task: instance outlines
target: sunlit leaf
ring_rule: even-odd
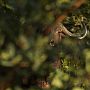
[[[78,87],[76,87],[71,90],[85,90],[85,89]]]

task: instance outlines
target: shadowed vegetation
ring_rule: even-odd
[[[68,12],[68,8],[74,4],[74,0],[0,0],[0,90],[90,90],[90,32],[89,34],[90,28],[90,1],[88,0],[83,4],[75,10],[73,8],[74,11],[70,11]],[[68,30],[69,31],[76,34],[83,34],[83,28],[81,28],[81,22],[84,22],[88,30],[87,35],[85,38],[81,39],[70,37],[66,34],[62,39],[61,37],[61,41],[57,43],[53,46],[50,45],[50,39],[51,33],[49,29],[53,27],[55,22],[56,21],[58,17],[63,20],[61,20],[61,21]],[[62,18],[58,16],[63,15],[65,15],[66,18]],[[65,13],[68,13],[66,17]],[[66,12],[64,13],[63,12],[64,10]],[[57,37],[54,38],[57,40]]]

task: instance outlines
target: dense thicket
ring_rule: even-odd
[[[81,7],[77,9],[73,12],[68,15],[66,19],[62,22],[68,30],[72,32],[73,33],[82,33],[82,29],[79,27],[81,19],[84,18],[84,20],[83,21],[88,29],[88,33],[86,37],[84,39],[80,40],[76,38],[72,38],[67,36],[63,38],[61,42],[57,45],[53,47],[49,44],[49,35],[48,31],[45,31],[48,26],[52,26],[52,25],[57,17],[72,4],[73,4],[73,0],[0,0],[0,90],[38,90],[42,89],[55,90],[90,90],[90,32],[89,34],[90,28],[90,1],[88,0]],[[48,33],[47,35],[45,34]]]

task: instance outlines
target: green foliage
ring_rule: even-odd
[[[76,27],[76,26],[81,24],[82,18],[88,28],[88,35],[83,40],[79,40],[75,38],[67,37],[63,38],[61,42],[55,47],[51,47],[49,44],[49,36],[44,36],[44,35],[43,31],[47,28],[46,27],[50,25],[55,21],[56,17],[60,14],[73,3],[72,0],[0,0],[0,86],[0,90],[39,90],[41,89],[36,81],[43,78],[43,80],[45,79],[49,82],[50,86],[48,90],[90,90],[90,32],[89,34],[90,28],[90,1],[88,0],[87,0],[85,4],[80,7],[80,8],[68,15],[68,16],[64,21],[63,23],[66,27],[69,30],[74,33],[81,33],[82,31],[81,27]],[[7,83],[10,83],[6,89],[2,89],[3,85],[5,87]],[[58,64],[58,62],[54,63],[58,58],[60,61]],[[6,84],[4,85],[1,83],[6,82]],[[59,64],[59,69],[57,65],[58,65]],[[3,81],[2,79],[3,76]],[[14,79],[9,79],[12,78]]]

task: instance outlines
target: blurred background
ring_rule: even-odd
[[[62,22],[69,31],[73,33],[82,33],[82,29],[79,26],[82,19],[83,17],[83,20],[88,30],[88,34],[87,35],[84,39],[80,40],[76,38],[72,38],[67,36],[63,38],[61,42],[57,45],[53,47],[49,45],[49,37],[50,31],[46,30],[48,26],[51,26],[58,16],[62,14],[65,9],[69,8],[73,3],[74,5],[74,0],[0,0],[0,90],[90,90],[90,32],[89,34],[90,28],[90,0],[86,0],[86,1],[81,7],[77,9],[73,12],[68,15],[63,22]]]

